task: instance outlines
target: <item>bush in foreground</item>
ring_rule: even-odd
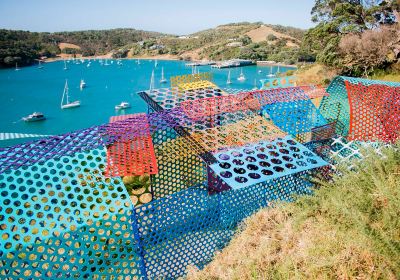
[[[201,271],[190,267],[187,279],[396,279],[400,278],[400,151],[391,149],[384,151],[384,158],[372,155],[358,164],[358,172],[352,172],[344,169],[341,177],[335,177],[331,183],[321,183],[321,187],[315,191],[314,196],[301,197],[294,203],[279,204],[272,208],[262,210],[246,220],[243,231],[239,233],[224,250],[216,255],[214,260]]]

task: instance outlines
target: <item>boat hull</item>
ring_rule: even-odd
[[[66,109],[75,108],[80,106],[80,101],[77,101],[72,103],[66,104],[61,106],[61,109]]]
[[[31,118],[25,117],[24,116],[23,121],[28,122],[33,122],[42,121],[46,119],[45,117],[41,118]]]

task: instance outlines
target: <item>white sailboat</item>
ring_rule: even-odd
[[[164,76],[164,70],[162,66],[162,73],[161,71],[162,75],[161,78],[160,83],[166,83],[167,81]]]
[[[137,64],[140,65],[140,61],[141,60],[137,59]]]
[[[229,69],[227,80],[227,82],[226,82],[228,85],[232,83],[231,80],[231,72]]]
[[[159,66],[158,65],[158,61],[156,59],[155,61],[155,67]]]
[[[109,64],[107,59],[105,59],[104,67],[105,66],[109,66],[111,64]]]
[[[257,85],[257,79],[254,79],[254,85],[253,90],[258,90]]]
[[[64,61],[64,68],[62,69],[67,70],[68,69],[67,66],[65,58]]]
[[[61,109],[66,109],[78,107],[80,106],[80,102],[79,100],[71,102],[69,100],[69,92],[67,79],[66,81],[62,97],[61,104]],[[64,98],[66,99],[66,103],[64,105]]]
[[[122,110],[130,108],[132,106],[127,102],[121,102],[121,104],[115,106],[115,110]]]
[[[86,84],[83,78],[82,80],[81,78],[80,83],[80,90],[84,90],[82,89],[86,87]]]
[[[266,76],[269,77],[275,77],[275,74],[272,73],[272,66],[270,66],[270,73]]]
[[[41,64],[41,60],[39,60],[38,63],[38,69],[42,69],[45,67]]]
[[[154,71],[153,69],[150,82],[150,86],[149,91],[152,92],[153,91],[155,87],[154,86]]]
[[[16,62],[15,71],[19,71],[20,69],[19,67],[18,69],[18,64]]]
[[[238,78],[236,79],[239,81],[245,81],[246,79],[243,73],[243,69],[241,69],[241,72]]]

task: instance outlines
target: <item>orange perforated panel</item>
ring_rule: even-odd
[[[367,86],[360,83],[354,84],[348,81],[345,81],[346,88],[348,93],[350,108],[350,122],[348,138],[350,140],[375,141],[380,140],[386,142],[394,142],[400,138],[400,87],[394,87],[376,84]]]
[[[107,176],[125,176],[149,174],[155,174],[158,172],[156,159],[148,122],[146,114],[137,114],[124,117],[130,119],[129,124],[122,121],[113,122],[114,127],[111,126],[108,133],[111,137],[115,137],[115,141],[107,147],[107,162],[105,174]],[[112,121],[116,120],[115,117]]]
[[[205,150],[210,151],[217,151],[217,150],[229,147],[235,147],[242,146],[249,143],[255,143],[263,140],[267,140],[271,141],[277,138],[286,136],[286,134],[273,124],[260,116],[255,116],[230,124],[215,127],[197,131],[191,135]]]
[[[247,110],[261,110],[261,105],[257,98],[247,93],[241,93],[237,95],[222,96],[192,100],[188,100],[181,103],[180,106],[187,116],[195,120],[197,120],[203,117],[210,116],[218,115],[219,114],[233,112]]]

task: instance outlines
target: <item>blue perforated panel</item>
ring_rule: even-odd
[[[288,136],[282,139],[278,139],[272,142],[260,142],[254,145],[248,145],[240,148],[228,150],[214,155],[220,162],[209,166],[221,179],[233,189],[237,189],[263,182],[303,171],[327,165],[327,163],[301,144],[298,143]]]
[[[274,123],[276,125],[284,131],[294,136],[301,133],[310,132],[312,128],[328,124],[324,118],[319,111],[311,101],[312,100],[306,99],[308,100],[298,100],[290,102],[278,102],[271,104],[269,104],[263,107],[262,113],[271,119]]]

